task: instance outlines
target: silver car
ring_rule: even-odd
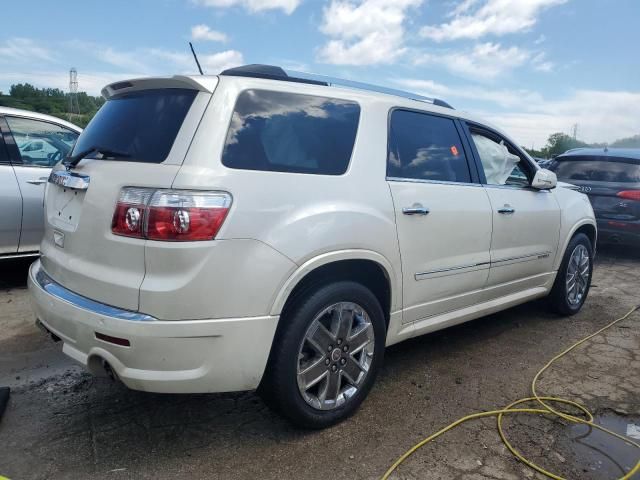
[[[50,116],[33,112],[5,107],[0,107],[0,203],[4,208],[0,219],[0,259],[19,256],[37,255],[44,230],[43,201],[45,187],[51,168],[69,153],[82,129],[64,120]]]

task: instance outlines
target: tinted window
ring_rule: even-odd
[[[323,97],[257,90],[248,90],[239,94],[227,136],[221,163],[228,167],[242,169],[337,175],[343,174],[347,169],[355,141],[360,111],[357,103]]]
[[[389,147],[387,167],[387,175],[391,177],[460,182],[471,182],[466,158],[457,129],[453,120],[447,118],[396,109],[392,114],[391,119],[389,137]]]
[[[628,183],[640,183],[640,164],[628,163],[621,161],[613,161],[609,159],[598,159],[598,157],[576,157],[572,156],[571,159],[557,159],[552,165],[551,169],[554,170],[559,179],[568,181],[575,180],[598,181]]]
[[[22,164],[32,166],[51,167],[68,155],[78,137],[77,133],[69,129],[48,122],[18,117],[7,116],[6,119],[18,149]]]
[[[78,139],[74,153],[78,153],[94,147],[126,154],[120,157],[116,156],[112,159],[156,163],[164,162],[169,153],[179,130],[192,104],[197,92],[189,89],[159,89],[134,92],[108,100],[101,108]]]

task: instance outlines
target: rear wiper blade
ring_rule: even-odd
[[[84,158],[88,155],[94,152],[100,154],[104,158],[127,158],[131,155],[125,152],[120,152],[106,148],[95,146],[84,150],[72,156],[66,157],[63,163],[67,168],[74,167]]]

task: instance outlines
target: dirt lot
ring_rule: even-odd
[[[34,327],[24,283],[26,263],[0,264],[0,385],[12,386],[11,400],[0,426],[0,473],[13,479],[76,478],[120,479],[131,478],[307,478],[378,478],[402,452],[419,440],[461,416],[477,411],[495,409],[528,394],[531,378],[551,355],[640,304],[640,253],[618,249],[600,252],[590,296],[582,313],[572,318],[560,318],[548,313],[542,300],[389,348],[382,373],[368,400],[354,417],[343,424],[321,432],[297,431],[269,410],[254,393],[211,395],[157,395],[130,391],[109,380],[90,377],[61,354],[59,344],[52,343]],[[564,359],[543,377],[540,387],[545,394],[566,396],[584,403],[607,425],[625,434],[627,424],[640,424],[640,312]],[[600,479],[621,477],[621,467],[634,465],[637,451],[596,434],[585,438],[586,429],[534,417],[520,416],[507,419],[507,434],[516,447],[551,470],[571,479]],[[421,450],[399,468],[396,478],[463,479],[507,479],[540,478],[505,452],[495,430],[495,420],[489,419],[462,426]]]

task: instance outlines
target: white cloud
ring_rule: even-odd
[[[453,104],[457,108],[469,110],[501,128],[524,146],[540,148],[544,146],[549,135],[556,132],[569,132],[572,126],[577,123],[579,127],[579,138],[589,143],[608,142],[640,133],[640,118],[637,114],[640,109],[640,92],[591,90],[581,89],[571,92],[564,98],[551,100],[534,91],[523,89],[492,89],[474,85],[446,85],[423,79],[397,79],[392,81],[401,87],[429,97],[438,97]],[[499,106],[506,111],[501,112],[490,106],[481,109],[474,103],[474,108],[465,107],[465,101],[469,102],[485,102],[489,105]]]
[[[526,31],[536,24],[538,17],[543,10],[564,3],[569,0],[486,0],[480,5],[478,0],[463,0],[452,12],[453,19],[449,22],[436,25],[431,25],[423,27],[420,32],[422,36],[438,42],[466,38],[477,39],[487,35],[501,35]]]
[[[253,13],[262,11],[278,9],[289,15],[298,7],[302,0],[191,0],[195,3],[204,6],[211,7],[224,8],[236,6],[241,6]]]
[[[210,74],[216,74],[223,70],[241,65],[244,63],[243,56],[241,52],[234,50],[227,50],[219,53],[204,55],[199,55],[199,59],[205,73]]]
[[[535,45],[539,45],[545,42],[546,41],[546,37],[544,34],[540,34],[538,38],[533,42]]]
[[[515,46],[504,48],[500,44],[488,42],[476,45],[470,50],[460,51],[448,51],[423,54],[415,59],[415,63],[419,65],[426,64],[434,64],[440,66],[457,75],[477,79],[493,79],[523,65],[531,56],[531,52]]]
[[[340,65],[365,65],[391,63],[406,51],[404,47],[404,26],[408,10],[421,4],[423,0],[358,0],[333,0],[323,11],[323,19],[320,30],[331,38],[318,52],[318,61]]]
[[[416,79],[402,79],[393,81],[402,87],[428,97],[439,97],[446,101],[453,98],[487,102],[499,105],[506,108],[522,108],[526,105],[536,103],[543,101],[542,96],[536,92],[524,89],[518,89],[514,90],[506,89],[490,89],[473,85],[457,85],[449,86],[434,82],[430,80]]]
[[[105,49],[100,48],[96,49],[96,53],[99,60],[122,69],[133,71],[145,72],[149,71],[148,67],[141,60],[146,58],[137,51],[119,51],[109,47]]]
[[[0,60],[6,60],[17,61],[26,63],[32,61],[50,61],[54,60],[54,56],[50,50],[40,45],[32,39],[16,37],[17,38],[10,38],[0,44]]]
[[[542,72],[550,72],[554,69],[555,65],[553,62],[546,60],[546,56],[545,52],[540,52],[532,58],[531,62],[533,66],[534,70]]]
[[[191,39],[195,41],[199,40],[219,42],[226,42],[228,39],[226,34],[222,32],[211,30],[209,26],[202,24],[192,26],[191,31]]]

